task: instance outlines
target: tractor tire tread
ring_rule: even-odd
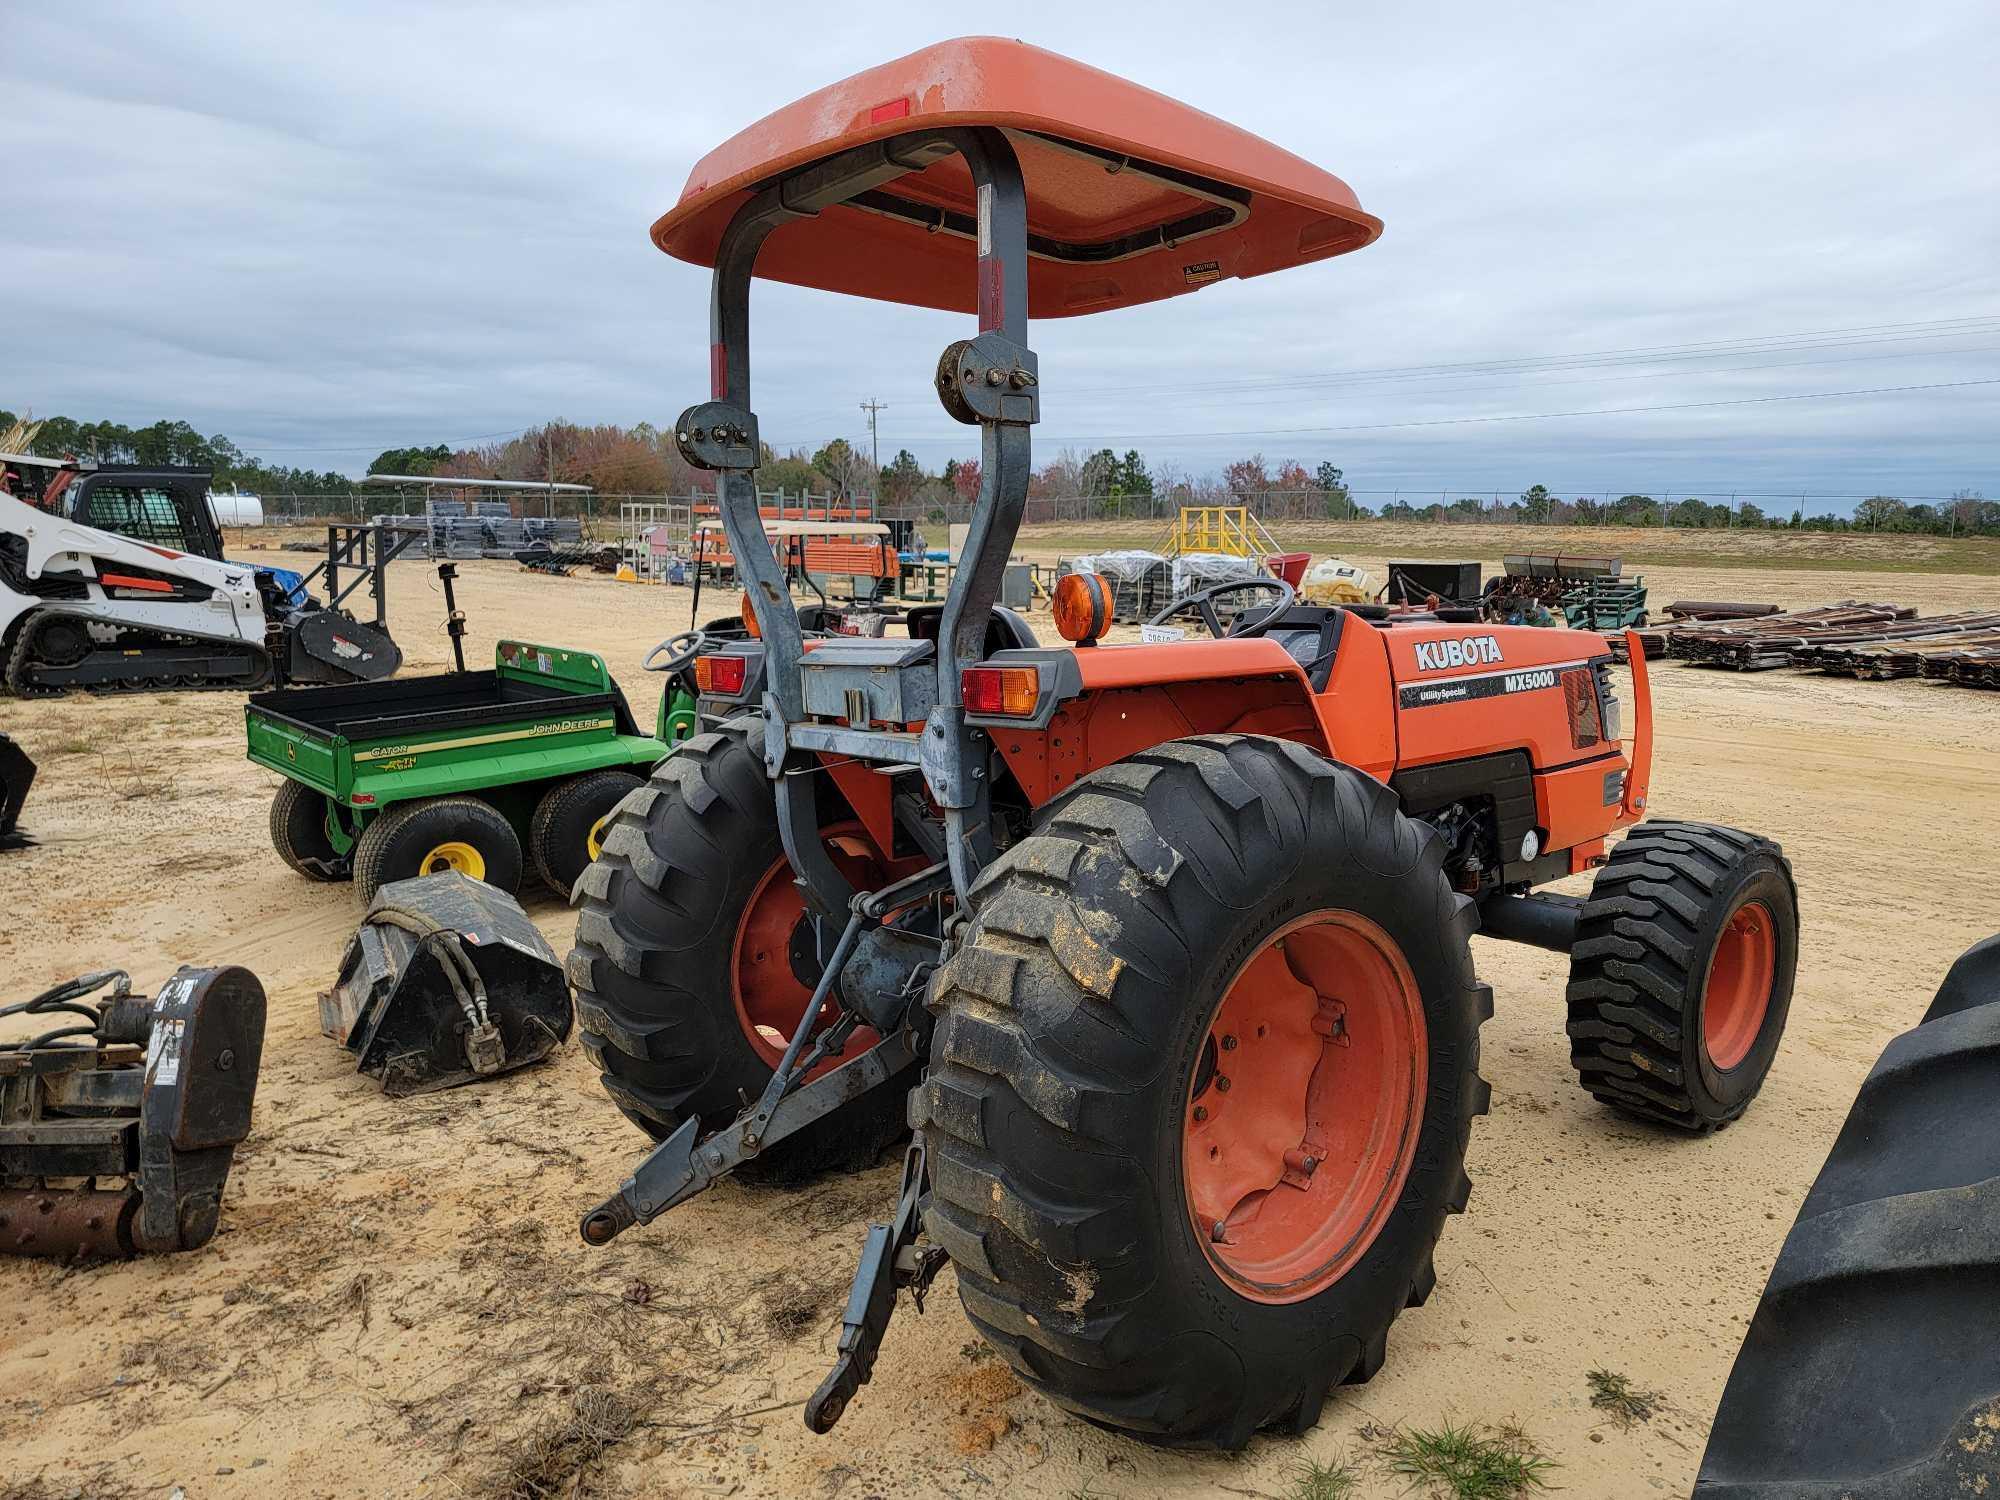
[[[1612,850],[1579,914],[1566,998],[1572,1065],[1587,1093],[1624,1113],[1699,1134],[1719,1128],[1740,1115],[1761,1085],[1761,1073],[1747,1094],[1723,1104],[1699,1091],[1690,1075],[1691,1029],[1699,1026],[1699,1002],[1714,941],[1717,896],[1732,891],[1745,867],[1767,863],[1781,874],[1795,930],[1795,891],[1789,863],[1775,841],[1722,825],[1663,820],[1641,824]],[[1792,978],[1787,967],[1770,1002],[1781,1027]]]
[[[1471,976],[1468,941],[1478,916],[1443,880],[1438,841],[1401,817],[1395,797],[1378,782],[1289,741],[1221,734],[1168,742],[1091,773],[1045,808],[1035,831],[985,869],[972,888],[974,931],[934,978],[930,1004],[939,1017],[928,1070],[912,1109],[931,1154],[927,1231],[952,1256],[967,1317],[1021,1375],[1060,1405],[1091,1421],[1160,1445],[1240,1447],[1260,1428],[1299,1431],[1313,1424],[1332,1385],[1378,1367],[1390,1317],[1427,1299],[1436,1280],[1431,1251],[1446,1214],[1462,1208],[1470,1186],[1461,1165],[1472,1119],[1490,1096],[1478,1073],[1477,1022],[1490,1012],[1490,993]],[[1156,1216],[1123,1110],[1165,1067],[1156,1013],[1170,974],[1194,960],[1181,918],[1189,903],[1239,905],[1246,885],[1282,886],[1329,818],[1353,857],[1434,890],[1434,926],[1452,959],[1470,1045],[1461,1051],[1447,1161],[1427,1188],[1425,1242],[1377,1327],[1362,1337],[1334,1339],[1294,1371],[1196,1379],[1159,1317],[1148,1315],[1163,1271],[1136,1226]],[[1115,919],[1081,901],[1073,881],[1120,893]],[[1059,1043],[1042,1035],[1053,1014],[1068,1020]],[[1166,803],[1179,815],[1164,829],[1153,811]]]

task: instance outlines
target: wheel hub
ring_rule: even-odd
[[[1183,1184],[1191,1220],[1213,1266],[1253,1301],[1300,1301],[1334,1283],[1364,1255],[1386,1223],[1414,1158],[1425,1087],[1427,1036],[1419,990],[1397,946],[1378,925],[1354,912],[1326,910],[1298,919],[1274,933],[1238,972],[1216,1009],[1191,1081],[1184,1127]]]
[[[419,872],[425,875],[455,871],[476,880],[484,880],[486,873],[486,863],[480,851],[471,844],[461,841],[448,841],[435,846],[427,852],[419,863]]]
[[[1762,902],[1748,901],[1737,908],[1718,939],[1703,994],[1701,1024],[1703,1044],[1711,1064],[1720,1072],[1739,1067],[1754,1046],[1768,1011],[1776,964],[1775,922]]]

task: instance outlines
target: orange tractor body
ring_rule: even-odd
[[[699,683],[704,726],[617,808],[574,891],[579,1028],[611,1099],[658,1144],[579,1227],[597,1245],[732,1176],[794,1178],[908,1142],[894,1214],[868,1231],[833,1367],[804,1414],[823,1433],[868,1380],[900,1290],[920,1299],[948,1260],[970,1324],[1048,1398],[1099,1423],[1160,1444],[1241,1447],[1258,1429],[1309,1430],[1332,1388],[1376,1373],[1395,1317],[1429,1297],[1439,1234],[1470,1196],[1465,1147],[1491,1093],[1479,1073],[1479,1030],[1494,1000],[1471,966],[1474,932],[1567,953],[1566,1037],[1583,1088],[1624,1113],[1701,1134],[1740,1116],[1777,1054],[1797,959],[1796,893],[1772,841],[1720,825],[1646,821],[1652,715],[1643,653],[1628,637],[1630,740],[1608,640],[1598,633],[1489,626],[1436,611],[1303,604],[1284,578],[1237,579],[1194,590],[1147,623],[1196,613],[1210,639],[1151,629],[1146,644],[1105,644],[1112,591],[1096,574],[1058,581],[1053,646],[998,601],[1026,501],[1041,377],[1028,322],[1167,299],[1359,249],[1381,230],[1341,180],[1206,113],[1022,43],[976,37],[927,48],[786,105],[704,157],[652,237],[669,254],[711,268],[710,394],[675,424],[681,455],[713,472],[745,611],[659,648]],[[980,431],[980,494],[943,606],[794,607],[753,483],[764,450],[750,401],[749,298],[756,277],[977,315],[977,331],[942,351],[934,385],[946,413]],[[1588,897],[1538,888],[1595,869]]]

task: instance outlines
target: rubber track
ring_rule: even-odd
[[[1161,1330],[1145,1313],[1158,1270],[1133,1260],[1135,1215],[1155,1216],[1145,1169],[1094,1123],[1156,1072],[1162,1059],[1122,1007],[1160,1003],[1156,954],[1187,952],[1174,911],[1195,885],[1227,901],[1283,872],[1246,869],[1239,856],[1247,847],[1266,847],[1267,796],[1307,801],[1314,780],[1336,779],[1343,827],[1400,816],[1395,797],[1378,782],[1288,742],[1242,736],[1209,736],[1163,744],[1091,775],[1055,803],[1035,832],[987,869],[972,889],[976,930],[935,979],[930,1005],[940,1016],[928,1073],[912,1111],[926,1135],[933,1191],[926,1207],[926,1232],[952,1255],[964,1309],[977,1330],[1051,1399],[1089,1420],[1170,1445],[1241,1447],[1258,1428],[1308,1431],[1333,1383],[1367,1380],[1383,1362],[1386,1328],[1363,1346],[1328,1350],[1328,1363],[1268,1409],[1237,1408],[1188,1428],[1186,1387],[1208,1382],[1155,1356]],[[1071,875],[1086,862],[1139,899],[1112,938],[1072,896]],[[1147,810],[1147,790],[1162,776],[1201,814],[1209,836],[1175,845],[1161,836]],[[1032,994],[1042,1014],[1068,1003],[1098,1032],[1089,1054],[1039,1045],[1024,1021]],[[1461,952],[1477,923],[1476,907],[1444,884],[1438,841],[1406,823],[1437,883],[1437,928],[1452,932]],[[1469,1107],[1458,1131],[1456,1160],[1462,1162],[1472,1114],[1485,1112],[1490,1090],[1479,1076],[1476,1024],[1462,1091]],[[1245,779],[1245,743],[1280,750],[1278,773]],[[1398,1306],[1421,1305],[1437,1279],[1426,1252]],[[1471,1185],[1460,1166],[1446,1192],[1445,1211],[1463,1211]],[[1492,1014],[1491,990],[1472,979],[1468,957],[1463,974],[1482,1022]],[[991,1143],[1004,1135],[1013,1147],[1003,1159]]]
[[[141,638],[140,651],[148,646],[207,646],[219,650],[241,650],[260,669],[255,677],[186,684],[152,678],[135,679],[127,683],[93,683],[81,689],[93,696],[114,696],[140,692],[253,691],[271,684],[275,673],[267,650],[247,642],[204,642],[189,638],[176,638],[170,633],[118,625],[119,639]],[[25,698],[52,698],[66,696],[70,689],[67,685],[48,686],[30,681],[30,675],[40,663],[32,660],[31,643],[48,620],[65,612],[58,610],[42,610],[30,615],[16,638],[14,648],[0,677],[9,693]],[[99,647],[94,654],[119,654],[125,647]],[[71,616],[92,623],[105,623],[84,616]]]
[[[2000,945],[1993,939],[1961,957],[1924,1022],[1891,1041],[1870,1073],[1781,1250],[1725,1389],[1694,1493],[1698,1500],[1933,1500],[2000,1494],[2000,1339],[1994,1335],[2000,1300]]]
[[[1790,880],[1790,865],[1775,842],[1720,825],[1664,821],[1643,823],[1613,849],[1580,913],[1567,996],[1572,1063],[1588,1093],[1619,1110],[1700,1133],[1727,1121],[1705,1120],[1690,1106],[1683,1069],[1687,997],[1699,987],[1697,940],[1703,904],[1743,857],[1761,848],[1773,853]]]

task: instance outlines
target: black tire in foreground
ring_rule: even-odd
[[[1790,867],[1777,843],[1719,825],[1662,821],[1643,823],[1613,849],[1581,911],[1567,993],[1572,1063],[1588,1093],[1627,1114],[1697,1132],[1712,1130],[1738,1117],[1763,1086],[1781,1039],[1793,988],[1798,940],[1797,898]]]
[[[621,769],[606,769],[574,776],[552,787],[539,801],[531,818],[528,851],[535,870],[544,883],[567,899],[578,877],[600,851],[602,832],[617,805],[643,782],[638,773]]]
[[[2000,937],[1979,944],[1958,960],[1922,1023],[1891,1042],[1872,1069],[1782,1248],[1725,1388],[1694,1492],[1697,1500],[1950,1500],[2000,1492],[2000,1340],[1994,1337],[1994,1309],[2000,1306]]]
[[[453,870],[512,894],[518,888],[523,870],[523,854],[517,834],[505,816],[488,803],[470,796],[452,796],[394,805],[369,824],[357,842],[354,858],[354,879],[363,902],[371,902],[378,888],[385,883]]]
[[[763,962],[738,941],[754,911],[770,912],[791,891],[771,784],[741,721],[685,740],[640,789],[624,798],[605,831],[601,855],[582,872],[572,894],[578,930],[565,970],[576,989],[581,1038],[607,1092],[627,1117],[656,1139],[668,1135],[690,1115],[700,1116],[705,1132],[729,1124],[768,1082],[795,1018],[774,1016],[772,1033],[755,1042],[739,1007],[739,961],[750,962],[782,996],[800,983],[790,959],[791,931],[773,935]],[[736,1175],[747,1180],[795,1182],[824,1170],[865,1167],[905,1132],[910,1070],[743,1163]],[[852,1058],[866,1039],[859,1033],[845,1054]],[[797,995],[799,1014],[811,997]]]
[[[326,883],[350,880],[353,874],[353,854],[337,851],[326,831],[327,799],[319,792],[289,779],[282,781],[273,798],[269,816],[270,838],[276,851],[287,866],[312,881]]]
[[[933,1183],[925,1230],[951,1254],[966,1315],[1022,1377],[1069,1411],[1157,1445],[1241,1448],[1258,1429],[1309,1430],[1333,1384],[1366,1380],[1382,1365],[1390,1322],[1432,1290],[1434,1249],[1447,1214],[1463,1210],[1470,1187],[1463,1165],[1472,1119],[1489,1101],[1478,1071],[1480,1023],[1491,1013],[1491,992],[1474,979],[1468,945],[1477,911],[1444,877],[1441,844],[1376,780],[1283,740],[1224,734],[1168,742],[1082,778],[976,884],[972,932],[932,985],[938,1025],[916,1109]],[[1357,1133],[1345,1143],[1315,1143],[1320,1105]],[[1290,1111],[1275,1123],[1258,1115],[1275,1100]]]

